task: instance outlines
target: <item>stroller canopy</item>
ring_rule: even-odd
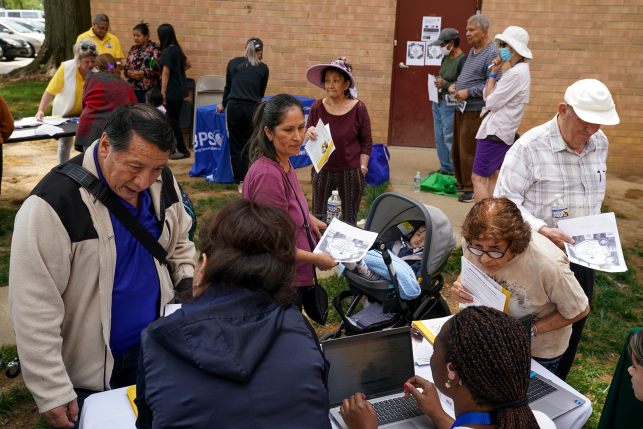
[[[378,233],[380,238],[386,241],[392,238],[382,236],[392,227],[404,221],[422,221],[426,224],[425,247],[422,262],[422,278],[432,277],[442,269],[456,244],[456,236],[452,229],[448,219],[442,211],[434,207],[423,204],[407,196],[397,193],[384,193],[374,201],[365,225],[366,230]],[[398,233],[394,239],[399,239]]]

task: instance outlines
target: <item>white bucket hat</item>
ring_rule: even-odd
[[[529,35],[523,28],[515,26],[507,27],[504,32],[495,36],[494,40],[500,40],[506,43],[520,55],[527,59],[533,59],[532,53],[527,46],[529,39]]]
[[[611,125],[617,125],[620,121],[611,94],[607,87],[600,81],[593,79],[585,79],[576,82],[566,89],[564,100],[567,104],[573,107],[574,111],[579,118],[584,121],[592,124]]]

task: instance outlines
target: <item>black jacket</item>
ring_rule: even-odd
[[[321,428],[330,428],[327,386],[328,364],[319,347],[314,332],[299,310],[293,306],[283,306],[260,294],[244,290],[226,295],[218,294],[214,286],[192,302],[184,304],[182,309],[168,317],[157,320],[142,332],[141,355],[139,366],[136,403],[139,413],[137,428]]]
[[[256,66],[250,66],[250,63],[243,66],[232,76],[234,69],[247,59],[243,57],[239,57],[231,60],[228,64],[226,71],[226,83],[222,103],[226,109],[228,102],[235,102],[247,104],[252,104],[261,103],[265,93],[269,77],[269,69],[267,65],[262,63]]]

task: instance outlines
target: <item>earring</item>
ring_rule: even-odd
[[[450,380],[448,380],[445,384],[445,386],[447,389],[451,387],[450,382]]]

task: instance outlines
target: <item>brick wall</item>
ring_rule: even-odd
[[[130,4],[125,0],[91,0],[92,13],[105,12],[110,18],[113,32],[119,37],[126,51],[132,43],[131,28],[143,19],[151,25],[154,40],[157,26],[168,21],[175,27],[180,41],[193,65],[187,76],[197,79],[206,74],[225,74],[225,66],[231,58],[242,55],[245,42],[251,37],[260,37],[265,44],[264,60],[272,70],[266,94],[284,92],[314,98],[324,97],[325,92],[311,85],[304,76],[308,66],[345,56],[353,64],[359,96],[369,106],[375,143],[387,143],[396,1],[382,0],[277,0],[243,1],[145,0],[144,5]],[[532,81],[530,102],[521,125],[520,133],[551,119],[568,86],[581,78],[596,78],[606,84],[614,97],[621,120],[621,124],[602,128],[610,140],[609,167],[621,170],[638,171],[643,163],[643,73],[643,0],[484,0],[482,10],[492,21],[491,34],[501,32],[509,25],[523,26],[530,34],[530,47],[534,55],[531,65]]]
[[[643,2],[639,0],[483,0],[483,13],[490,18],[492,25],[490,33],[502,32],[507,26],[516,25],[525,28],[530,36],[530,45],[534,58],[530,65],[532,78],[530,102],[521,125],[521,133],[552,118],[557,110],[557,106],[568,86],[579,79],[592,78],[600,80],[608,87],[614,98],[621,121],[619,125],[602,127],[610,142],[608,166],[617,170],[640,171],[643,164],[643,75]]]
[[[231,58],[243,55],[246,41],[251,37],[260,37],[264,43],[263,61],[270,67],[270,77],[266,94],[285,92],[311,98],[322,98],[325,92],[309,83],[305,76],[307,68],[318,63],[329,62],[343,55],[353,65],[359,97],[367,104],[370,113],[375,143],[386,143],[388,124],[396,2],[387,0],[268,0],[236,1],[146,0],[138,4],[124,0],[91,1],[92,14],[103,12],[109,16],[112,31],[119,39],[126,54],[133,43],[131,33],[133,27],[142,20],[150,24],[152,40],[158,40],[155,29],[162,23],[169,23],[173,25],[182,46],[193,65],[187,76],[196,79],[204,75],[225,75],[225,68]]]

